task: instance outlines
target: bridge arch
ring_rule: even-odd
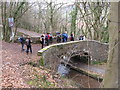
[[[90,63],[91,59],[91,57],[89,53],[90,52],[81,51],[80,52],[74,53],[72,54],[70,58],[69,63],[75,64],[80,63],[86,63],[86,64]]]
[[[108,55],[107,51],[108,53],[108,44],[101,43],[97,41],[93,40],[88,40],[90,41],[75,41],[64,43],[60,43],[51,45],[44,48],[38,51],[38,54],[40,57],[41,55],[45,63],[45,66],[51,69],[56,71],[58,67],[58,65],[62,62],[60,61],[64,61],[69,62],[71,59],[76,57],[77,56],[84,56],[81,54],[88,54],[90,61],[90,62],[93,61],[98,61],[107,60]]]

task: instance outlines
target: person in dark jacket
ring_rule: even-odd
[[[48,35],[50,36],[50,40],[49,40],[52,45],[53,39],[53,37],[51,33]]]
[[[60,43],[61,41],[61,34],[57,32],[56,35],[57,43]]]
[[[29,51],[29,49],[32,55],[32,49],[31,45],[32,41],[30,37],[29,36],[26,40],[26,44],[27,48],[26,52],[28,56]]]
[[[25,40],[24,35],[20,35],[22,36],[19,38],[20,44],[21,42],[22,50],[20,51],[22,51],[26,50],[24,48]]]
[[[47,33],[45,37],[45,41],[48,47],[49,44],[50,38],[50,37],[49,33]]]
[[[40,41],[42,45],[42,49],[44,46],[45,38],[43,34],[42,36],[41,34]]]
[[[72,33],[70,36],[70,41],[74,41],[74,37]]]
[[[83,40],[83,35],[80,35],[79,40]]]

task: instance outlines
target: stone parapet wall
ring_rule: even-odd
[[[56,70],[62,59],[63,60],[67,60],[67,59],[69,60],[70,59],[72,54],[76,52],[84,51],[88,53],[90,55],[91,59],[91,61],[102,61],[107,60],[108,54],[108,44],[101,43],[97,41],[91,40],[93,41],[73,41],[65,43],[60,43],[51,45],[44,48],[38,51],[38,54],[40,57],[41,55],[45,63],[45,66],[54,70]]]

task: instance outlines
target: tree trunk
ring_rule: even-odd
[[[110,19],[111,23],[110,21],[109,34],[109,47],[108,58],[107,67],[104,80],[104,86],[102,87],[107,88],[118,88],[118,53],[119,55],[118,50],[118,31],[120,30],[119,28],[120,24],[118,19],[120,18],[120,13],[117,12],[120,10],[118,6],[120,6],[120,3],[116,2],[112,2],[111,4],[110,15]]]
[[[78,10],[76,4],[75,7],[72,12],[72,16],[71,25],[71,32],[69,33],[74,33],[74,38],[76,35],[76,22]]]

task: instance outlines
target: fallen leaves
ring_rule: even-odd
[[[41,66],[39,68],[37,67],[33,67],[29,65],[27,65],[24,63],[30,62],[34,62],[38,60],[41,57],[37,56],[37,52],[40,48],[40,46],[41,45],[37,44],[32,45],[33,53],[31,54],[26,55],[26,52],[21,52],[21,45],[16,43],[7,43],[3,41],[2,44],[3,48],[2,46],[2,83],[0,83],[3,88],[32,88],[37,87],[48,88],[52,88],[57,87],[55,88],[73,87],[69,85],[65,85],[64,86],[65,80],[63,84],[63,80],[60,80],[60,76],[57,74],[53,74],[51,70],[48,69]]]
[[[20,66],[20,65],[18,64],[23,63],[30,61],[34,61],[38,59],[39,58],[36,54],[36,53],[39,49],[39,46],[37,45],[34,45],[35,49],[32,55],[28,55],[28,57],[25,52],[21,52],[21,45],[16,43],[7,43],[3,41],[2,44],[2,84],[1,82],[2,87],[9,88],[7,87],[18,88],[30,88],[30,86],[25,82],[24,77],[23,75],[22,77],[22,73],[26,71],[21,67]],[[37,46],[37,48],[35,47]]]

